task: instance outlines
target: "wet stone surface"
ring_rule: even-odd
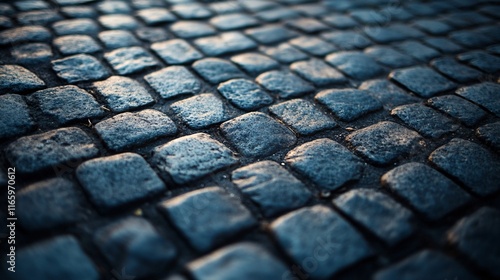
[[[251,81],[243,79],[235,79],[219,84],[217,89],[220,93],[233,104],[237,107],[244,110],[253,110],[269,104],[273,101],[272,97],[260,88],[258,85]]]
[[[330,110],[341,120],[346,121],[351,121],[382,108],[381,103],[376,98],[372,97],[368,91],[352,89],[336,89],[332,90],[328,90],[322,91],[315,96],[315,100],[326,106]]]
[[[390,74],[390,78],[395,81],[401,84],[411,91],[420,96],[428,98],[434,96],[438,93],[451,90],[457,86],[454,83],[448,80],[433,70],[427,67],[418,66],[416,67],[408,68],[394,71]]]

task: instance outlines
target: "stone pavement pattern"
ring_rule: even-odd
[[[7,185],[6,168],[17,167],[17,279],[156,279],[160,280],[399,279],[498,279],[500,263],[500,63],[500,0],[397,1],[379,0],[104,0],[24,0],[0,2],[0,185]],[[0,219],[6,221],[6,192],[1,192]],[[6,272],[3,252],[0,279],[12,279]],[[7,236],[3,224],[0,237]],[[8,249],[2,239],[0,250]]]

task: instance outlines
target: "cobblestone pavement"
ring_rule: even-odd
[[[7,236],[14,234],[3,224],[7,219],[7,191],[1,193],[1,279],[205,280],[406,279],[500,279],[500,38],[500,1],[476,0],[409,1],[395,0],[254,0],[230,1],[158,0],[99,1],[85,0],[29,0],[0,2],[0,186],[8,186],[7,168],[16,167],[15,273],[9,272]]]

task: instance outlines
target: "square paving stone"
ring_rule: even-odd
[[[371,112],[377,111],[382,108],[382,104],[367,91],[352,89],[335,89],[331,90],[326,90],[322,91],[315,96],[315,100],[323,104],[335,114],[340,120],[347,121],[352,121]]]
[[[177,251],[173,243],[160,235],[150,222],[143,218],[137,217],[129,217],[108,225],[97,230],[94,235],[94,241],[101,252],[116,270],[126,275],[134,275],[134,277],[142,277],[153,276],[163,271],[165,266],[167,266],[173,262],[176,256]]]
[[[15,44],[26,42],[42,42],[49,41],[52,37],[51,33],[47,28],[40,26],[23,26],[25,27],[20,27],[8,29],[0,32],[0,45],[4,45]]]
[[[119,29],[132,30],[138,28],[140,25],[134,17],[127,15],[116,14],[113,14],[109,15],[104,15],[99,17],[98,19],[101,25],[105,27],[107,29]]]
[[[216,34],[215,28],[208,24],[203,22],[197,21],[177,21],[170,26],[170,30],[176,35],[181,38],[187,39],[192,38],[202,37]]]
[[[339,14],[335,14],[333,15],[328,15],[322,18],[323,21],[332,26],[338,29],[347,29],[355,27],[359,25],[351,16]]]
[[[484,207],[459,221],[448,233],[448,241],[452,244],[469,259],[473,261],[477,265],[488,272],[495,277],[500,277],[500,272],[498,268],[500,264],[500,245],[497,241],[498,236],[500,236],[500,212],[496,209]]]
[[[36,92],[31,97],[38,102],[43,113],[53,119],[59,124],[65,124],[76,121],[102,117],[104,112],[93,96],[84,90],[78,87],[71,85],[63,86],[41,90]]]
[[[274,9],[264,10],[256,13],[257,17],[264,21],[270,22],[274,22],[288,19],[295,18],[299,16],[298,12],[288,8],[282,7],[278,7]]]
[[[244,54],[238,55],[231,57],[231,61],[239,66],[250,75],[257,75],[266,71],[267,71],[279,68],[280,65],[274,60],[264,55],[256,53],[248,53]]]
[[[17,61],[22,64],[35,64],[43,62],[44,63],[48,62],[53,57],[53,53],[51,48],[48,44],[42,43],[29,43],[16,46],[11,49],[11,54],[13,58]]]
[[[108,30],[99,33],[98,36],[100,41],[104,44],[106,48],[110,49],[114,49],[118,48],[136,46],[141,44],[134,35],[130,31],[122,30]]]
[[[94,126],[96,131],[103,140],[108,148],[114,151],[120,151],[132,147],[139,146],[157,138],[162,137],[173,136],[178,132],[174,122],[166,115],[158,111],[150,109],[145,110],[135,113],[126,112],[100,122]]]
[[[460,127],[444,115],[420,103],[413,104],[403,105],[396,108],[391,111],[391,115],[396,116],[404,122],[405,124],[414,129],[422,135],[426,137],[435,138],[439,138],[444,135],[455,131]]]
[[[393,42],[400,41],[408,39],[421,37],[425,34],[414,28],[407,25],[399,24],[391,24],[386,26],[366,27],[362,29],[368,37],[374,41],[381,44],[385,44]]]
[[[275,115],[286,124],[292,127],[293,130],[302,135],[308,135],[327,129],[335,128],[337,124],[330,118],[313,104],[308,101],[300,99],[295,99],[278,104],[270,107],[269,110],[273,115]]]
[[[291,38],[298,36],[297,33],[280,25],[265,25],[265,26],[248,29],[244,32],[258,42],[262,44],[268,45],[277,43],[282,42]]]
[[[361,189],[357,190],[352,190],[336,198],[333,202],[339,209],[373,233],[379,238],[390,245],[395,245],[410,236],[415,229],[412,223],[413,216],[411,212],[405,208],[388,196],[380,192],[370,189]]]
[[[312,197],[312,193],[308,190],[304,184],[297,179],[277,163],[272,161],[261,161],[238,169],[232,172],[231,179],[241,190],[244,195],[249,197],[253,202],[257,204],[266,217],[271,217],[286,211],[295,209],[305,205]]]
[[[197,279],[202,280],[216,279],[220,280],[241,279],[280,279],[283,275],[287,273],[287,268],[281,261],[271,254],[264,248],[257,244],[248,242],[243,242],[224,247],[216,251],[211,254],[196,260],[188,264],[188,269],[193,276]]]
[[[456,94],[485,108],[500,118],[500,84],[489,82],[483,82],[483,83],[461,88],[456,91]]]
[[[148,43],[152,43],[157,42],[164,41],[170,38],[170,35],[166,32],[164,28],[156,27],[158,28],[148,27],[143,27],[145,28],[140,28],[136,29],[135,34],[139,39]]]
[[[55,178],[38,182],[21,189],[17,194],[17,201],[18,205],[17,214],[19,218],[19,222],[22,227],[31,231],[51,229],[57,227],[73,224],[82,221],[86,216],[88,206],[85,202],[85,198],[83,194],[73,182],[63,178]]]
[[[439,220],[454,211],[471,201],[471,197],[463,190],[451,180],[431,167],[420,163],[408,163],[395,168],[383,175],[381,179],[382,185],[388,188],[394,193],[408,203],[420,213],[430,220]]]
[[[290,40],[289,43],[295,47],[303,51],[312,55],[319,56],[324,56],[332,52],[337,50],[337,48],[331,44],[320,39],[315,37],[309,36],[300,36],[302,37],[295,38]]]
[[[92,37],[85,35],[66,35],[68,36],[57,37],[53,42],[55,46],[59,51],[62,55],[68,55],[88,53],[92,53],[100,51],[101,47],[97,43]]]
[[[186,68],[182,66],[171,66],[152,73],[145,76],[144,78],[155,91],[160,94],[161,98],[169,98],[184,94],[194,94],[198,93],[201,89],[201,82]]]
[[[181,137],[155,148],[152,161],[155,166],[162,172],[169,174],[174,182],[178,184],[183,184],[200,178],[211,173],[228,167],[238,162],[238,160],[228,148],[205,133],[199,133]]]
[[[419,142],[423,139],[417,132],[408,129],[401,125],[395,123],[393,122],[385,121],[374,125],[361,129],[350,134],[346,139],[354,148],[357,152],[365,157],[373,163],[383,165],[390,163],[411,153],[416,153],[420,146]]]
[[[217,84],[226,81],[230,79],[239,78],[243,77],[244,75],[235,65],[228,61],[223,59],[217,58],[207,58],[200,60],[196,61],[192,66],[195,71],[206,80],[213,84]]]
[[[289,72],[281,71],[277,70],[273,70],[260,75],[256,78],[256,82],[258,83],[268,90],[272,92],[276,92],[280,97],[285,98],[291,98],[300,96],[313,91],[314,87],[297,76]]]
[[[235,79],[219,84],[217,89],[220,93],[234,105],[239,108],[248,111],[255,110],[260,108],[273,102],[273,98],[263,90],[255,83],[251,81],[243,79]]]
[[[73,35],[80,34],[93,35],[98,33],[100,28],[97,24],[93,19],[85,18],[79,19],[69,19],[56,22],[52,24],[52,28],[58,36],[67,35]]]
[[[109,77],[109,72],[95,57],[85,54],[76,55],[52,61],[52,68],[60,78],[64,80],[69,83],[73,83],[85,81],[90,81],[103,79]]]
[[[159,42],[155,43],[151,45],[151,49],[163,60],[170,65],[175,64],[182,64],[192,62],[199,59],[203,58],[202,54],[188,43],[181,39],[174,39],[169,41]]]
[[[495,73],[500,71],[500,58],[482,51],[473,51],[468,53],[460,54],[458,57],[459,60],[468,63],[473,66],[485,72],[490,73]]]
[[[330,277],[344,268],[356,263],[373,255],[373,250],[365,239],[356,231],[354,227],[347,222],[339,215],[327,207],[318,205],[319,206],[308,207],[300,209],[279,218],[271,224],[271,229],[279,244],[283,249],[294,261],[299,264],[306,273],[316,279],[325,279]],[[319,260],[314,257],[318,256]]]
[[[332,32],[326,32],[321,34],[322,38],[332,43],[341,49],[346,50],[358,49],[362,49],[367,47],[371,45],[371,41],[367,38],[361,34],[354,31],[334,31]]]
[[[453,259],[437,251],[431,250],[423,250],[395,264],[376,273],[374,277],[375,280],[391,280],[395,279],[408,280],[412,280],[423,279],[432,276],[433,279],[454,279],[460,277],[460,279],[469,280],[476,280],[478,279],[459,263]]]
[[[449,57],[443,57],[445,58],[440,58],[432,61],[431,64],[432,66],[444,75],[458,82],[463,83],[474,81],[478,79],[482,76],[481,72],[472,68],[466,66],[458,62],[454,59]]]
[[[329,29],[329,27],[320,21],[313,18],[299,18],[301,19],[296,19],[288,21],[286,24],[291,27],[299,30],[306,33],[314,33],[322,31]]]
[[[237,32],[227,32],[221,34],[217,36],[201,38],[194,41],[194,44],[204,53],[209,56],[218,56],[231,53],[246,51],[257,47],[256,43],[241,33]]]
[[[102,2],[97,5],[97,8],[101,13],[106,14],[127,14],[131,12],[132,10],[128,4],[123,2],[111,0],[111,1]]]
[[[442,92],[451,90],[456,88],[456,84],[450,81],[430,68],[423,66],[417,66],[415,67],[392,71],[389,76],[393,80],[401,84],[416,94],[422,97],[428,98],[436,95]]]
[[[171,106],[173,112],[183,120],[190,128],[197,129],[205,128],[209,126],[223,122],[230,119],[235,114],[231,112],[229,107],[221,100],[211,93],[205,93],[175,102]]]
[[[351,153],[348,149],[336,142],[327,138],[322,138],[303,144],[288,152],[285,158],[286,163],[290,165],[295,170],[316,184],[320,189],[327,190],[335,190],[350,182],[358,180],[362,175],[364,167],[364,163],[356,156]]]
[[[295,72],[300,76],[317,86],[324,86],[334,84],[341,84],[346,82],[347,80],[342,73],[335,69],[329,66],[321,60],[311,59],[313,60],[296,62],[290,65],[290,69]]]
[[[497,192],[500,188],[500,160],[492,153],[479,145],[463,139],[456,138],[451,140],[448,144],[442,146],[435,150],[429,157],[430,161],[441,170],[462,183],[473,192],[479,195],[484,196]]]
[[[119,75],[125,75],[134,73],[139,72],[151,67],[158,65],[157,61],[144,49],[141,47],[130,47],[126,48],[120,48],[115,50],[111,52],[105,53],[104,56],[108,62]]]
[[[35,128],[35,123],[31,117],[28,107],[20,95],[12,94],[8,94],[0,96],[0,139],[4,139],[17,136],[20,136],[27,133],[31,131]]]
[[[140,83],[127,77],[113,76],[105,80],[93,83],[93,85],[99,95],[103,98],[110,109],[115,112],[121,112],[152,104],[154,103],[154,99]]]
[[[223,136],[229,140],[231,144],[235,146],[238,151],[245,156],[254,157],[264,157],[270,155],[295,144],[296,140],[295,134],[289,129],[267,115],[259,112],[252,112],[233,119],[222,124],[220,127]]]
[[[427,62],[434,58],[440,56],[440,53],[432,48],[428,47],[417,41],[406,41],[395,45],[395,48],[406,54],[411,56],[416,59],[423,62]]]
[[[70,127],[49,131],[44,133],[22,137],[10,144],[6,149],[6,156],[10,163],[15,166],[20,173],[32,173],[44,170],[50,168],[56,168],[69,162],[78,162],[96,156],[99,152],[92,140],[87,134],[80,129],[75,127]]]
[[[124,153],[111,156],[99,158],[87,161],[80,165],[76,171],[76,175],[82,186],[89,196],[92,203],[101,211],[111,210],[127,204],[135,202],[165,191],[165,185],[149,165],[140,155],[132,153]]]
[[[100,279],[96,266],[92,262],[89,256],[87,256],[79,244],[75,237],[68,235],[61,235],[23,248],[18,252],[16,260],[20,263],[16,269],[16,279],[23,280],[33,279],[34,274],[38,280],[64,279],[83,280],[96,280]]]
[[[410,56],[402,53],[398,51],[393,48],[385,46],[374,46],[364,50],[364,53],[379,63],[391,68],[399,68],[406,67],[414,65],[418,63]]]
[[[239,29],[254,26],[259,23],[256,18],[246,14],[240,13],[234,13],[232,14],[227,14],[216,16],[211,18],[209,22],[218,29],[223,31]]]
[[[187,193],[165,201],[158,205],[160,209],[182,233],[187,239],[190,245],[199,251],[206,252],[224,243],[227,239],[235,236],[240,233],[253,227],[257,224],[257,220],[251,215],[250,211],[243,206],[240,201],[219,187],[210,187],[199,190],[193,191]]]
[[[429,37],[421,40],[423,41],[423,42],[437,50],[443,53],[449,54],[453,54],[461,52],[465,49],[464,48],[450,40],[451,39],[440,37]]]
[[[33,90],[40,89],[45,87],[45,82],[41,80],[38,76],[23,67],[16,65],[0,65],[0,94],[9,93],[18,93]]]
[[[146,24],[150,25],[154,25],[168,22],[172,22],[176,21],[176,17],[170,12],[166,9],[160,8],[149,8],[147,9],[142,9],[137,12],[137,16],[141,18]]]
[[[466,125],[470,127],[474,126],[476,124],[488,114],[478,106],[464,99],[454,95],[446,95],[432,98],[427,101],[429,105],[449,115],[454,118],[459,120]]]
[[[500,150],[500,122],[494,122],[496,123],[492,123],[484,125],[478,128],[476,131],[477,136],[495,149],[496,149],[498,153]]]
[[[359,87],[360,90],[365,90],[369,91],[371,95],[375,97],[381,102],[385,109],[389,110],[397,106],[412,103],[420,102],[420,99],[406,92],[402,89],[385,79],[374,79],[362,83]]]
[[[275,47],[261,47],[260,49],[268,55],[272,57],[278,61],[282,63],[291,63],[297,61],[304,60],[310,57],[306,54],[287,43],[283,43]]]
[[[342,52],[338,52],[328,55],[325,60],[330,64],[334,66],[347,75],[355,79],[360,80],[365,80],[377,76],[381,75],[386,71],[377,63],[373,59],[361,52],[355,51],[344,51]]]
[[[181,18],[186,19],[201,19],[209,17],[213,14],[212,13],[205,5],[198,3],[187,3],[183,4],[177,4],[173,6],[171,10]]]

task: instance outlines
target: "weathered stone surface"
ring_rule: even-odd
[[[220,128],[222,133],[241,154],[251,157],[262,157],[270,155],[296,143],[296,137],[293,132],[264,113],[256,112],[252,112],[233,119],[222,124]]]
[[[16,279],[24,280],[33,279],[33,275],[36,275],[37,279],[43,280],[60,279],[85,280],[96,280],[100,278],[97,269],[88,256],[86,255],[76,239],[72,236],[68,235],[64,235],[52,238],[21,249],[18,253],[16,260],[20,263],[16,268]]]
[[[213,84],[217,84],[226,81],[230,79],[239,78],[243,77],[243,73],[232,63],[226,60],[218,58],[206,58],[201,60],[196,61],[192,66],[196,72],[206,80]]]
[[[314,33],[326,30],[328,29],[328,26],[323,23],[320,21],[313,18],[301,18],[297,19],[291,20],[287,22],[287,25],[291,27],[299,30],[306,33]]]
[[[415,130],[424,136],[432,138],[437,138],[455,131],[460,127],[444,115],[420,103],[416,103],[414,104],[402,105],[392,110],[390,114],[396,116],[400,119],[407,125]]]
[[[185,67],[181,66],[171,66],[152,73],[145,76],[144,78],[154,90],[160,94],[162,98],[169,98],[184,94],[194,94],[198,93],[201,89],[201,84],[199,80],[190,72]]]
[[[50,46],[46,44],[42,43],[29,43],[13,47],[11,51],[11,55],[21,64],[35,64],[41,62],[47,62],[52,58],[53,54]]]
[[[305,94],[314,90],[314,87],[309,84],[297,76],[291,73],[277,70],[273,70],[260,75],[256,78],[256,82],[258,83],[268,90],[272,92],[276,92],[280,97],[284,98],[288,98],[297,97]]]
[[[219,187],[210,187],[184,194],[163,202],[159,206],[160,210],[165,213],[172,222],[182,233],[187,239],[192,247],[201,252],[206,252],[225,242],[227,238],[232,237],[256,225],[256,219],[251,215],[250,211],[243,206],[240,201]]]
[[[69,55],[85,53],[92,53],[100,51],[101,47],[97,43],[92,37],[85,35],[68,35],[66,36],[62,36],[55,39],[53,43],[57,48],[62,55]]]
[[[436,279],[451,279],[458,278],[468,280],[473,280],[478,279],[461,265],[451,258],[437,251],[431,250],[423,250],[395,264],[376,273],[374,279],[377,280],[394,280],[398,279],[405,280],[413,280],[422,279],[431,276]]]
[[[244,33],[248,35],[260,43],[268,45],[284,41],[297,36],[297,33],[279,25],[265,25],[265,26],[248,29]]]
[[[365,90],[369,91],[371,95],[378,99],[381,102],[385,109],[389,110],[400,105],[419,102],[420,100],[414,96],[406,92],[392,83],[385,79],[376,79],[374,80],[370,80],[362,83],[359,87],[360,90]]]
[[[171,107],[175,114],[181,118],[190,127],[194,129],[199,129],[207,127],[211,125],[220,123],[230,119],[234,115],[230,111],[227,105],[213,94],[209,93],[201,94],[173,103]]]
[[[266,56],[256,53],[247,53],[231,57],[231,61],[239,66],[250,75],[257,75],[267,71],[279,68],[280,65],[274,60]]]
[[[500,122],[494,122],[496,123],[492,123],[484,125],[480,127],[476,130],[476,133],[480,139],[481,139],[490,145],[495,149],[500,152]]]
[[[283,43],[275,47],[261,47],[261,50],[265,52],[266,54],[283,63],[290,63],[301,60],[307,59],[308,57],[306,54],[292,46],[287,43]]]
[[[431,97],[437,94],[442,92],[451,90],[455,88],[456,84],[448,80],[430,68],[422,66],[415,66],[417,67],[408,68],[400,70],[396,70],[392,72],[389,76],[391,79],[401,84],[413,92],[422,97]]]
[[[307,203],[312,197],[311,192],[307,189],[303,183],[298,180],[285,169],[275,162],[271,161],[262,161],[238,169],[232,172],[232,181],[240,188],[244,195],[248,196],[251,200],[257,204],[266,217],[271,217],[286,211],[295,209],[300,207]]]
[[[4,139],[22,135],[29,132],[35,128],[35,123],[31,117],[28,107],[20,95],[12,94],[8,94],[0,96],[0,139]]]
[[[42,181],[28,186],[22,189],[17,193],[17,198],[18,208],[16,213],[19,218],[19,222],[22,227],[31,231],[51,229],[57,227],[68,225],[81,221],[86,217],[87,210],[84,196],[75,184],[67,179],[59,178],[55,178]]]
[[[325,206],[315,206],[300,209],[279,218],[271,224],[271,228],[279,244],[292,259],[301,266],[306,273],[315,278],[328,278],[342,269],[366,258],[373,254],[373,250],[360,234],[347,222],[340,216]],[[337,253],[342,251],[342,255]]]
[[[495,73],[500,71],[500,58],[482,51],[473,51],[471,52],[465,53],[458,56],[458,59],[461,61],[466,62],[475,67],[485,72],[490,73]]]
[[[108,62],[119,75],[125,75],[134,73],[139,72],[151,67],[158,65],[157,61],[144,49],[141,47],[129,47],[127,48],[120,48],[108,53],[105,53],[104,56]]]
[[[65,124],[76,121],[102,117],[104,113],[100,106],[91,94],[80,88],[72,85],[63,86],[41,90],[36,92],[31,97],[38,102],[43,113],[53,119],[59,124]]]
[[[393,48],[385,46],[374,46],[364,50],[364,53],[379,63],[392,68],[399,68],[411,66],[418,63],[410,56],[402,53],[398,51]]]
[[[33,73],[23,67],[16,65],[0,65],[0,92],[1,94],[9,92],[10,93],[16,93],[39,89],[45,87],[45,82],[43,81]]]
[[[205,5],[198,3],[186,3],[184,4],[180,4],[174,5],[171,10],[181,18],[186,19],[200,19],[209,17],[213,14],[212,13]]]
[[[362,49],[367,47],[371,45],[371,41],[361,34],[354,31],[335,31],[331,32],[321,33],[321,37],[328,41],[332,43],[341,49],[347,50],[358,49]]]
[[[173,262],[176,256],[176,249],[172,243],[161,236],[151,223],[143,218],[133,217],[129,217],[106,226],[97,230],[94,236],[94,241],[102,253],[106,258],[118,271],[124,275],[134,275],[134,277],[143,277],[155,275],[163,271],[165,266]]]
[[[465,49],[464,48],[450,40],[450,39],[442,37],[428,37],[421,40],[424,42],[428,45],[441,52],[446,53],[453,54],[461,52]]]
[[[427,103],[433,107],[459,120],[466,125],[471,127],[478,123],[480,120],[486,116],[486,112],[476,105],[464,99],[454,95],[444,95],[446,96],[435,97],[428,100]]]
[[[52,36],[48,29],[44,27],[40,26],[27,26],[23,27],[19,27],[5,30],[0,33],[0,45],[4,45],[21,43],[26,42],[44,42],[49,40]]]
[[[146,9],[138,10],[137,14],[146,24],[151,25],[159,24],[168,22],[172,22],[176,20],[176,17],[170,12],[166,9],[160,8],[150,8]]]
[[[56,22],[51,25],[57,35],[61,36],[64,35],[73,35],[80,34],[93,35],[98,33],[100,28],[93,19],[85,18],[78,19],[69,19]]]
[[[228,14],[216,16],[210,19],[209,23],[216,27],[220,30],[226,31],[227,30],[232,30],[244,28],[254,26],[258,24],[258,21],[253,17],[249,15],[240,13],[234,13],[232,14]]]
[[[311,82],[317,86],[324,86],[334,84],[341,84],[346,82],[347,80],[342,73],[333,68],[329,66],[321,60],[311,59],[313,60],[296,62],[290,65],[290,69],[305,79]]]
[[[463,206],[471,200],[470,196],[452,181],[434,169],[421,163],[409,163],[397,167],[382,176],[381,181],[384,186],[388,188],[398,196],[402,198],[414,208],[428,219],[433,220],[441,219],[453,211]]]
[[[202,37],[210,35],[214,35],[216,33],[215,28],[203,22],[195,21],[177,21],[170,26],[171,31],[176,35],[181,38],[186,38],[184,39]]]
[[[451,140],[448,144],[444,145],[437,149],[429,156],[429,160],[439,168],[452,177],[461,182],[473,192],[481,196],[485,196],[500,190],[500,173],[497,171],[500,170],[500,160],[490,152],[479,145],[463,139],[456,138]]]
[[[468,258],[495,277],[500,277],[500,273],[497,268],[500,264],[500,245],[496,240],[500,233],[500,212],[496,209],[485,207],[480,209],[471,215],[464,218],[457,223],[448,233],[449,242],[453,245]]]
[[[395,245],[412,234],[414,230],[412,222],[412,213],[388,196],[380,192],[369,189],[359,189],[350,191],[336,198],[333,202],[339,209],[376,235],[378,237],[390,245]]]
[[[154,150],[153,163],[160,171],[169,174],[177,184],[181,184],[198,179],[204,176],[237,163],[237,159],[229,149],[219,142],[215,140],[205,133],[198,133],[191,135],[181,137],[171,141],[164,145],[158,147]]]
[[[397,49],[406,54],[422,62],[427,62],[436,57],[440,55],[440,53],[432,48],[429,47],[417,41],[407,41],[394,45]]]
[[[454,59],[449,57],[440,58],[432,61],[431,65],[444,75],[445,75],[458,82],[464,83],[476,80],[482,76],[482,73],[479,71],[461,64]]]
[[[92,203],[97,206],[100,211],[105,211],[115,209],[124,205],[135,202],[159,193],[165,190],[165,185],[149,165],[140,155],[132,153],[125,153],[116,155],[94,159],[85,162],[77,168],[76,173],[78,179],[89,196]]]
[[[285,274],[287,269],[285,265],[261,246],[253,243],[244,242],[233,245],[227,246],[209,255],[194,261],[188,264],[188,268],[195,279],[203,280],[214,279],[222,280],[239,279],[245,280],[256,279],[279,279]]]
[[[43,25],[51,23],[62,19],[61,15],[59,15],[57,11],[49,10],[41,10],[37,11],[30,11],[17,14],[16,17],[18,21],[19,22],[24,25]]]
[[[290,100],[270,107],[269,111],[280,119],[286,124],[290,126],[298,133],[302,135],[309,135],[326,129],[330,129],[336,126],[335,122],[310,102],[300,99]]]
[[[209,56],[218,56],[226,54],[231,53],[249,50],[254,48],[257,46],[254,42],[244,35],[238,32],[225,32],[217,36],[201,38],[194,41],[194,44],[204,53]]]
[[[99,33],[98,36],[101,42],[109,49],[114,49],[118,48],[136,46],[141,44],[134,35],[130,31],[122,30],[108,30]]]
[[[372,112],[382,109],[382,104],[367,91],[352,89],[335,89],[331,90],[326,90],[322,91],[315,96],[315,100],[323,104],[335,114],[340,120],[351,121]]]
[[[410,153],[416,152],[419,142],[422,138],[419,134],[400,125],[393,122],[385,121],[374,125],[361,129],[350,134],[346,139],[354,148],[359,153],[375,164],[379,164],[383,165],[394,161]]]
[[[234,79],[223,83],[219,84],[218,91],[227,99],[238,108],[249,111],[254,110],[269,104],[272,103],[273,99],[255,83],[251,81],[243,79]]]
[[[151,49],[159,55],[166,63],[171,64],[182,64],[191,62],[202,58],[204,56],[202,54],[185,41],[180,39],[174,39],[172,40],[155,43],[151,45]]]
[[[332,52],[337,50],[333,45],[320,39],[316,37],[308,36],[300,36],[302,37],[295,38],[290,40],[289,43],[295,47],[303,51],[312,55],[319,56],[324,56]]]
[[[116,14],[113,14],[109,15],[104,15],[99,17],[98,19],[101,25],[102,25],[107,29],[124,29],[126,30],[135,29],[140,26],[139,25],[139,24],[135,18],[131,16],[127,15]]]
[[[69,162],[76,162],[96,156],[98,151],[91,138],[80,129],[74,127],[58,129],[35,135],[22,137],[12,143],[7,147],[6,152],[7,157],[11,163],[15,166],[18,171],[22,173],[31,173],[41,171],[51,167],[56,168]]]
[[[134,113],[127,112],[117,115],[111,118],[98,123],[95,126],[96,131],[103,140],[108,148],[115,151],[119,151],[128,148],[141,145],[157,138],[175,135],[177,133],[177,129],[173,121],[166,115],[158,111],[149,109]]]
[[[166,32],[164,28],[156,27],[141,27],[143,28],[138,28],[135,30],[135,34],[140,40],[151,43],[157,42],[164,41],[170,38],[170,35]]]
[[[323,190],[335,190],[350,182],[358,180],[361,176],[364,168],[361,160],[340,144],[332,140],[326,138],[322,138],[303,144],[292,150],[286,155],[285,160],[292,168],[310,180]]]
[[[140,83],[127,77],[113,76],[103,81],[92,83],[99,95],[103,98],[110,109],[115,112],[122,112],[148,105],[154,103],[154,99]]]
[[[500,117],[500,84],[489,82],[483,82],[483,83],[461,88],[456,91],[456,95],[457,94],[487,109],[487,110]]]
[[[372,59],[366,55],[361,52],[353,51],[344,51],[331,54],[326,57],[326,61],[337,68],[344,73],[349,76],[355,79],[360,80],[365,80],[382,74],[385,72],[383,68]]]
[[[60,78],[64,80],[69,83],[73,83],[85,81],[100,80],[108,77],[109,73],[107,69],[94,57],[89,55],[83,54],[76,55],[52,61],[52,68]]]

